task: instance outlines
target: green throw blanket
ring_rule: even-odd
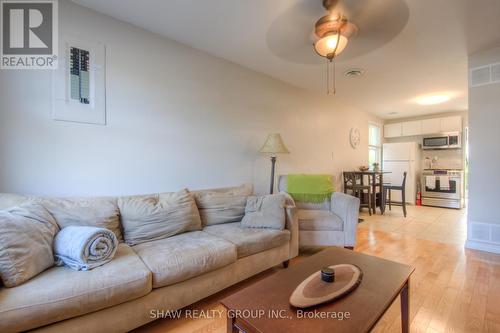
[[[287,192],[291,195],[294,200],[311,203],[321,203],[326,200],[330,200],[331,195],[334,191],[332,183],[332,175],[312,174],[291,174],[287,176]]]

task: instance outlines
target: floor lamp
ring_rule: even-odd
[[[262,147],[258,152],[263,153],[270,154],[271,162],[271,171],[270,190],[270,194],[273,194],[274,186],[275,173],[276,155],[282,153],[289,153],[289,151],[284,144],[280,134],[276,133],[268,134],[266,141]]]

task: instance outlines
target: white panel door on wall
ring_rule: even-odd
[[[449,132],[462,131],[462,120],[460,116],[453,116],[451,117],[447,117],[441,118],[441,131],[444,132]]]
[[[387,138],[400,137],[402,134],[402,123],[397,123],[393,124],[388,124],[384,125],[384,137]]]
[[[422,133],[422,122],[419,120],[415,121],[402,122],[402,135],[405,136],[414,136],[421,135]]]
[[[441,132],[441,118],[433,118],[431,119],[426,119],[422,120],[421,126],[422,130],[422,134],[436,134]]]

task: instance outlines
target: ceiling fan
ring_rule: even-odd
[[[330,62],[339,54],[344,50],[348,43],[348,41],[357,31],[356,25],[348,20],[342,10],[337,9],[338,7],[339,0],[323,0],[322,3],[328,13],[320,18],[315,24],[314,33],[315,40],[313,44],[314,48],[318,55],[327,58]]]
[[[409,10],[405,0],[386,0],[382,1],[366,0],[297,0],[294,4],[282,13],[271,25],[267,33],[267,43],[270,50],[277,56],[287,61],[298,64],[317,64],[321,62],[321,57],[326,58],[328,67],[330,62],[345,61],[363,55],[383,46],[399,34],[406,25],[409,17]],[[342,57],[336,57],[342,52]]]
[[[333,61],[333,71],[332,75],[333,81],[333,94],[336,93],[335,57],[339,54],[346,48],[349,38],[353,36],[357,31],[356,25],[349,21],[342,11],[337,9],[339,0],[323,0],[322,3],[328,13],[320,18],[315,24],[314,34],[315,40],[313,44],[314,45],[314,49],[318,55],[327,59],[327,94],[330,94],[330,79],[329,75],[330,71],[329,66]]]

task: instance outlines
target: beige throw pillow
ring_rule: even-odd
[[[242,227],[251,228],[266,228],[279,230],[283,230],[285,227],[285,207],[286,197],[282,194],[274,194],[276,195],[252,196],[248,198],[245,210],[245,215],[242,220],[241,225]]]
[[[91,197],[87,198],[44,198],[40,201],[49,211],[54,217],[61,229],[70,226],[89,226],[105,228],[113,232],[119,241],[123,240],[120,224],[119,211],[116,198],[104,197]]]
[[[14,207],[18,206],[32,203],[36,203],[40,201],[40,198],[32,196],[27,196],[15,194],[7,193],[0,193],[0,210],[5,210]]]
[[[53,217],[42,205],[36,204],[28,204],[17,207],[14,207],[0,212],[0,277],[6,287],[14,287],[19,285],[54,265],[53,246],[53,240],[55,235],[59,229],[57,224]]]
[[[207,193],[197,197],[197,203],[202,221],[204,226],[235,222],[240,222],[244,215],[247,197],[245,196],[237,196],[215,193]]]
[[[154,195],[144,196],[123,197],[118,199],[118,205],[120,210],[125,242],[130,245],[134,245],[154,240],[166,238],[178,234],[189,231],[200,230],[201,226],[200,216],[195,202],[191,193],[185,189],[175,193],[163,193]]]
[[[70,225],[79,226],[92,226],[105,228],[111,230],[116,236],[119,241],[123,240],[120,224],[119,215],[119,211],[116,198],[110,197],[69,198],[55,198],[28,196],[4,193],[0,193],[0,209],[5,209],[25,204],[34,203],[42,204],[54,217],[61,229]]]
[[[201,218],[203,226],[220,224],[225,223],[240,222],[244,216],[247,197],[251,195],[253,190],[251,185],[247,184],[237,187],[222,189],[204,190],[194,191],[193,194],[194,194]]]

